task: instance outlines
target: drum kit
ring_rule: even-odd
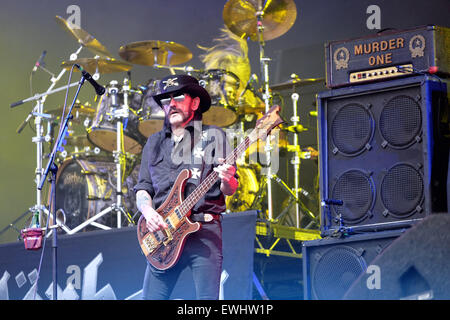
[[[148,137],[162,129],[164,121],[164,113],[151,96],[158,92],[158,80],[150,79],[144,84],[132,87],[129,80],[130,70],[136,65],[149,66],[158,69],[169,69],[173,73],[177,70],[193,75],[210,94],[212,102],[210,110],[203,115],[203,123],[227,128],[235,126],[242,128],[247,115],[261,116],[271,105],[271,91],[323,81],[323,79],[292,79],[287,82],[269,87],[268,59],[264,54],[265,41],[279,37],[291,28],[296,18],[296,8],[293,0],[267,1],[264,6],[261,0],[228,0],[224,6],[223,18],[228,28],[238,36],[258,42],[260,46],[261,71],[264,76],[260,106],[241,105],[238,94],[240,79],[230,71],[218,69],[199,70],[189,66],[180,66],[192,59],[192,52],[183,45],[171,41],[151,40],[130,43],[119,47],[118,54],[124,60],[116,60],[102,44],[86,31],[57,16],[56,23],[74,38],[81,47],[62,63],[60,76],[52,78],[52,84],[46,92],[20,102],[36,101],[36,106],[25,121],[35,117],[37,137],[32,138],[37,146],[36,183],[42,179],[43,142],[47,142],[51,150],[55,139],[51,129],[44,138],[42,121],[47,121],[50,129],[62,120],[65,109],[61,107],[48,110],[42,108],[47,95],[77,85],[75,83],[53,90],[55,84],[65,71],[76,70],[75,64],[97,77],[102,74],[123,73],[128,75],[121,81],[114,80],[107,83],[105,94],[99,97],[96,107],[87,102],[83,104],[78,101],[74,104],[71,120],[58,154],[59,169],[56,179],[56,205],[64,231],[69,234],[94,228],[109,229],[113,226],[123,227],[122,216],[132,225],[138,212],[132,187],[137,183],[141,151]],[[276,177],[269,172],[263,180],[256,165],[238,165],[240,185],[235,195],[227,198],[227,209],[233,211],[243,211],[255,208],[260,201],[263,187],[267,187],[266,196],[271,196],[270,180]],[[302,152],[299,148],[297,133],[294,139],[294,146],[289,145],[286,135],[291,131],[281,129],[276,146],[287,152],[292,150],[295,154],[294,163],[297,177]],[[37,193],[37,204],[29,211],[49,214],[39,190]],[[269,154],[273,147],[260,144],[246,154],[257,152]],[[96,55],[92,58],[78,58],[78,53],[85,48]],[[293,108],[294,113],[292,129],[299,126],[296,103]],[[298,199],[298,179],[292,195]],[[273,216],[269,210],[269,220]],[[271,199],[267,204],[271,208]],[[117,215],[107,215],[112,212]]]

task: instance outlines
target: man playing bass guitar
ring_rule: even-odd
[[[196,79],[187,75],[171,75],[161,80],[159,87],[160,93],[154,96],[155,101],[162,107],[165,113],[165,120],[163,129],[149,137],[143,150],[138,182],[135,187],[137,206],[145,219],[145,226],[151,233],[169,229],[170,221],[164,219],[155,209],[161,206],[176,183],[177,177],[182,170],[189,169],[190,176],[185,185],[184,194],[186,198],[211,171],[218,172],[219,179],[192,208],[189,220],[201,223],[201,228],[187,236],[183,249],[176,263],[169,268],[162,270],[148,262],[143,284],[142,299],[156,299],[160,300],[169,298],[180,274],[186,267],[191,269],[195,286],[197,299],[215,300],[219,297],[220,278],[222,270],[222,238],[221,213],[225,211],[225,196],[233,194],[237,188],[236,166],[224,161],[230,149],[224,131],[218,127],[201,125],[202,114],[210,108],[211,99],[207,91],[199,85]]]

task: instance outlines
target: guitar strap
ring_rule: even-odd
[[[207,135],[207,130],[202,126],[201,134],[194,134],[194,145],[191,151],[191,162],[190,166],[191,176],[186,182],[189,183],[197,187],[200,183],[203,177],[204,172],[204,167],[205,159],[204,161],[205,153],[205,149],[209,142]]]

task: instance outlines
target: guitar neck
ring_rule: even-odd
[[[213,170],[196,188],[182,203],[179,208],[179,212],[184,216],[188,213],[197,202],[203,197],[219,178],[217,172]],[[237,158],[249,147],[251,143],[248,135],[225,159],[225,163],[231,164],[235,163]]]

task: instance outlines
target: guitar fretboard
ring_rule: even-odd
[[[216,182],[219,177],[217,172],[213,170],[200,184],[182,203],[179,208],[179,211],[183,217],[189,212],[192,208],[207,192]],[[225,163],[230,164],[234,164],[237,158],[250,146],[251,142],[248,135],[225,159]]]

